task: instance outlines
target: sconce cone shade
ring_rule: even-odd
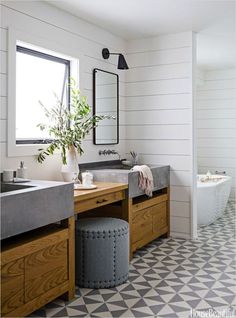
[[[124,54],[119,54],[118,63],[118,69],[125,69],[123,70],[129,69],[129,68],[123,55]]]
[[[102,55],[104,59],[108,59],[110,56],[111,55],[116,55],[120,56],[118,58],[118,67],[116,68],[124,70],[129,69],[129,68],[125,59],[123,55],[124,54],[118,53],[110,53],[108,48],[104,48],[102,51]]]

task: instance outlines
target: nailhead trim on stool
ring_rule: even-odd
[[[88,288],[110,288],[121,284],[128,280],[129,260],[129,226],[127,222],[121,219],[109,218],[85,218],[77,221],[76,230],[76,282],[78,286]]]

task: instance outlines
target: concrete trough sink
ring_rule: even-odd
[[[81,170],[88,170],[92,173],[94,177],[94,181],[107,182],[113,182],[128,183],[128,189],[129,197],[131,198],[143,195],[145,193],[138,187],[139,173],[135,171],[132,171],[130,167],[124,165],[119,161],[113,160],[115,161],[111,161],[87,164],[80,165]],[[169,186],[169,173],[170,167],[167,165],[163,166],[161,165],[149,165],[153,175],[154,181],[154,191],[160,190]]]

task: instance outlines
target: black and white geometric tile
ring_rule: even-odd
[[[115,288],[94,290],[81,288],[77,290],[77,296],[75,300],[68,302],[58,299],[31,315],[31,317],[99,317],[103,318],[110,317],[177,317],[181,318],[188,317],[198,317],[202,311],[210,317],[236,317],[236,267],[235,202],[230,202],[223,216],[210,225],[199,229],[199,235],[198,240],[172,239],[173,238],[156,240],[136,253],[130,265],[129,281]]]

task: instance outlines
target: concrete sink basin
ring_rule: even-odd
[[[94,181],[109,182],[119,182],[128,184],[128,190],[130,198],[136,197],[144,194],[144,192],[139,188],[138,183],[139,177],[139,173],[131,170],[132,167],[125,166],[119,161],[113,160],[115,161],[111,161],[87,164],[80,165],[81,170],[88,170],[92,173],[94,177]],[[154,191],[160,190],[169,186],[169,172],[170,168],[168,165],[164,166],[158,165],[149,166],[153,174],[154,182]]]
[[[32,181],[26,184],[24,183],[19,184],[9,183],[5,183],[1,184],[1,192],[0,196],[1,200],[1,239],[3,239],[29,231],[40,227],[66,219],[74,214],[73,208],[73,195],[74,191],[72,183],[57,182],[49,181]]]
[[[27,189],[32,187],[34,186],[29,185],[15,184],[5,183],[1,183],[1,189],[0,193],[1,193],[9,192],[18,190]]]

